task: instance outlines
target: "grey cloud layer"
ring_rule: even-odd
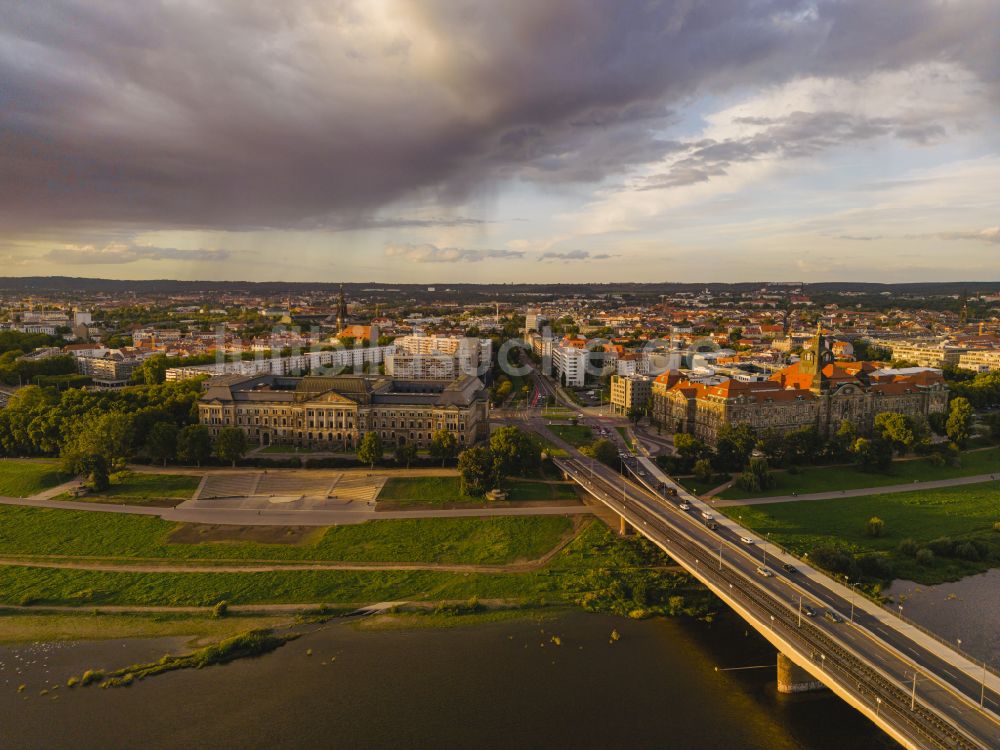
[[[416,244],[389,244],[385,249],[385,256],[413,263],[472,263],[490,260],[521,258],[525,253],[520,251],[501,249],[475,249],[451,247],[439,247],[430,243]]]
[[[158,1],[0,0],[0,175],[0,227],[11,230],[82,224],[225,228],[377,226],[379,209],[406,198],[451,205],[499,177],[514,176],[537,181],[595,181],[633,165],[692,150],[657,186],[695,182],[724,172],[728,164],[778,150],[815,149],[824,141],[888,134],[908,138],[935,138],[933,122],[907,133],[906,123],[781,121],[768,125],[768,137],[749,143],[678,144],[661,136],[691,96],[780,82],[798,75],[850,76],[932,60],[958,61],[981,77],[994,106],[1000,102],[1000,4],[990,0],[943,3],[932,0],[617,0],[511,0],[500,2],[433,0],[392,6],[399,27],[367,19],[368,3],[357,1],[284,0],[280,3],[209,0],[186,4]]]
[[[228,251],[203,249],[185,250],[127,243],[113,243],[101,247],[87,246],[69,246],[52,249],[44,256],[44,260],[55,263],[72,265],[115,264],[124,264],[147,260],[158,261],[166,260],[175,261],[222,261],[230,257]]]

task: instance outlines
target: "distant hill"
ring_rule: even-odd
[[[511,283],[503,284],[405,284],[371,281],[343,283],[345,290],[354,297],[375,290],[393,290],[395,295],[404,294],[426,298],[508,298],[513,295],[538,296],[575,294],[590,295],[620,294],[646,296],[684,292],[695,293],[705,290],[715,294],[752,292],[769,288],[774,291],[798,288],[805,294],[826,295],[848,292],[877,295],[887,292],[896,295],[936,296],[1000,292],[1000,281],[927,282],[890,284],[833,281],[799,285],[759,281],[734,283],[574,283],[552,284]],[[288,293],[332,293],[340,289],[339,282],[286,282],[147,280],[121,280],[59,276],[36,277],[0,277],[0,291],[19,293],[128,293],[161,295],[221,292],[244,292],[266,296]],[[432,293],[427,286],[435,287]]]

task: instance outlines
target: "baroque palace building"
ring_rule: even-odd
[[[273,375],[226,375],[205,381],[205,390],[198,403],[199,419],[215,436],[223,426],[243,429],[251,442],[266,445],[279,444],[336,451],[354,451],[366,432],[378,432],[386,446],[414,443],[423,448],[429,447],[434,432],[443,429],[455,434],[460,447],[471,445],[488,435],[488,397],[482,382],[477,377],[464,375],[452,381],[400,380],[384,376],[356,375],[289,377]]]
[[[868,434],[873,429],[875,416],[882,412],[898,412],[913,416],[947,411],[949,394],[942,372],[925,368],[887,369],[876,363],[860,361],[837,362],[821,331],[817,332],[798,362],[774,373],[768,380],[749,383],[730,379],[717,385],[691,382],[669,373],[659,376],[653,384],[652,419],[669,431],[689,433],[712,446],[716,443],[719,430],[723,425],[749,424],[757,433],[772,430],[784,433],[814,425],[822,438],[829,439],[844,420],[850,421],[861,434]]]

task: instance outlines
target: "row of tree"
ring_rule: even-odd
[[[491,490],[498,488],[505,477],[514,475],[525,476],[535,473],[540,466],[541,456],[541,446],[531,436],[515,427],[509,426],[495,431],[491,436],[487,444],[481,444],[470,447],[461,452],[458,457],[458,464],[461,476],[463,493],[474,496],[480,496]]]
[[[833,462],[853,462],[866,469],[886,469],[895,456],[913,452],[938,456],[941,461],[953,461],[959,449],[966,445],[971,436],[974,417],[972,406],[964,397],[952,399],[948,413],[931,415],[929,420],[919,415],[908,415],[897,412],[883,412],[876,415],[872,435],[859,435],[852,421],[844,420],[830,440],[823,440],[814,426],[785,433],[769,430],[758,433],[748,424],[724,425],[719,431],[715,450],[686,432],[674,435],[675,455],[668,459],[668,470],[682,474],[692,473],[707,478],[715,472],[744,472],[739,479],[751,490],[767,489],[767,465],[794,466],[822,461]],[[935,446],[931,433],[947,437],[949,442]]]

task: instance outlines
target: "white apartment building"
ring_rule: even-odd
[[[379,347],[370,347],[311,352],[285,357],[270,357],[244,361],[238,361],[170,368],[166,372],[166,381],[176,381],[208,375],[212,377],[227,374],[250,375],[286,375],[305,372],[312,373],[323,368],[338,370],[362,368],[368,365],[369,369],[382,363],[386,355],[393,352],[393,345]]]
[[[590,354],[584,346],[573,346],[564,342],[560,345],[552,348],[552,365],[560,382],[569,387],[581,387],[585,385],[586,372]]]
[[[385,357],[385,373],[389,376],[402,379],[454,379],[464,374],[480,376],[491,366],[492,355],[492,340],[468,337],[409,335],[397,338],[393,343],[396,349]]]
[[[983,372],[995,370],[1000,370],[1000,349],[982,349],[978,350],[968,350],[960,355],[957,362],[958,367],[979,372]]]

